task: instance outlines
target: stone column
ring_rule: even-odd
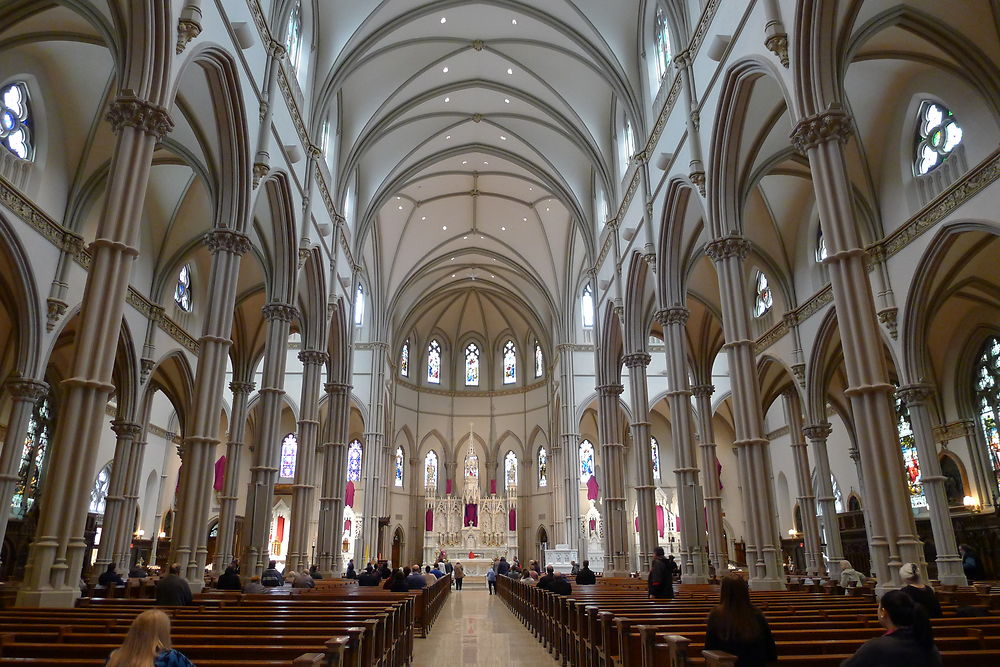
[[[700,463],[706,492],[705,501],[707,522],[709,562],[714,566],[717,578],[728,572],[724,536],[720,478],[712,418],[711,397],[715,390],[714,385],[696,385],[691,389],[696,401],[698,420]]]
[[[269,40],[265,45],[268,53],[267,65],[265,71],[264,94],[259,111],[260,125],[253,168],[253,188],[257,187],[262,179],[268,174],[270,165],[269,146],[275,98],[277,75],[286,53],[283,45],[273,40]]]
[[[674,307],[659,311],[658,315],[663,326],[668,386],[667,399],[671,414],[673,447],[676,461],[675,476],[679,503],[681,543],[681,562],[682,579],[684,583],[700,584],[707,583],[707,573],[705,527],[705,508],[703,491],[698,478],[699,469],[695,451],[691,413],[691,392],[688,374],[686,325],[689,315],[688,308]]]
[[[131,563],[129,563],[139,491],[140,477],[146,444],[146,440],[143,427],[138,424],[115,420],[111,426],[117,437],[116,446],[116,460],[112,469],[121,462],[123,478],[119,487],[120,491],[118,507],[114,516],[109,518],[106,512],[102,534],[102,547],[107,543],[110,550],[106,553],[115,563],[119,572],[127,571]],[[124,458],[119,460],[119,444],[124,450]]]
[[[160,530],[162,523],[162,511],[161,511],[163,492],[166,484],[167,474],[161,473],[158,485],[156,504],[154,511],[153,532],[149,562],[149,566],[156,566],[160,535]]]
[[[873,567],[879,593],[900,587],[898,568],[904,562],[921,562],[923,552],[909,504],[903,476],[903,464],[893,406],[889,397],[894,388],[889,382],[872,290],[865,264],[865,250],[854,214],[853,190],[849,176],[844,146],[853,131],[851,117],[837,105],[801,120],[791,136],[797,150],[809,158],[822,231],[829,253],[824,262],[828,267],[841,337],[848,388],[845,392],[850,401],[862,462],[868,472],[865,510],[871,517],[872,532],[869,542],[875,555]]]
[[[251,249],[251,242],[247,236],[233,229],[217,228],[205,235],[204,240],[212,256],[209,297],[201,335],[191,414],[185,425],[179,499],[171,548],[172,561],[176,563],[192,589],[200,590],[203,585],[207,553],[208,520],[211,509],[216,448],[220,441],[219,437],[222,396],[230,347],[241,256]]]
[[[815,497],[810,476],[810,467],[807,447],[803,434],[802,414],[798,395],[792,388],[782,394],[784,413],[789,429],[789,434],[793,456],[798,495],[797,500],[800,509],[807,574],[811,576],[822,576],[827,569],[823,566],[820,536]]]
[[[309,539],[309,520],[315,504],[316,455],[318,447],[319,424],[318,414],[319,386],[323,367],[329,357],[326,352],[312,350],[302,350],[298,356],[303,365],[303,381],[300,404],[298,448],[292,501],[288,567],[296,571],[307,569],[310,564]]]
[[[233,400],[228,438],[226,445],[226,463],[222,494],[220,496],[219,526],[216,543],[216,553],[213,563],[213,571],[222,572],[236,557],[235,538],[236,510],[240,472],[242,468],[242,461],[249,395],[254,391],[256,385],[252,382],[233,381],[228,385],[233,395]]]
[[[636,476],[634,480],[637,499],[639,528],[639,548],[637,570],[648,571],[653,555],[653,550],[657,545],[655,488],[652,477],[652,465],[650,451],[650,429],[648,403],[647,374],[646,369],[651,359],[649,354],[639,352],[625,355],[624,362],[630,373],[630,396],[633,420],[630,426],[635,464]]]
[[[564,523],[565,539],[570,548],[576,548],[581,560],[586,557],[586,542],[580,539],[580,474],[579,451],[580,437],[575,416],[576,405],[573,349],[571,345],[563,344],[558,347],[562,401],[560,407],[560,432],[558,447],[554,446],[551,456],[558,461],[549,460],[549,478],[553,480],[562,477],[562,489],[565,514],[558,518]],[[558,462],[562,468],[556,468],[553,464]]]
[[[839,578],[841,570],[840,564],[843,559],[843,550],[837,516],[836,503],[833,488],[827,446],[827,440],[832,430],[829,423],[824,422],[819,424],[810,425],[803,428],[803,433],[812,445],[815,464],[818,492],[817,498],[821,515],[828,569],[831,578]]]
[[[341,536],[343,532],[344,494],[346,483],[346,439],[349,416],[349,401],[350,385],[339,383],[325,383],[324,388],[327,394],[327,424],[323,447],[323,470],[317,543],[317,551],[319,555],[319,568],[325,577],[341,575],[338,560],[341,552]]]
[[[0,456],[0,543],[3,540],[11,512],[11,503],[15,486],[18,481],[23,450],[29,424],[35,405],[47,395],[49,387],[45,382],[15,377],[6,382],[5,386],[11,397],[11,408]]]
[[[61,408],[48,457],[45,487],[42,491],[41,513],[30,552],[23,585],[17,593],[17,607],[71,606],[79,595],[78,582],[87,545],[84,537],[92,471],[95,466],[108,398],[113,391],[112,375],[132,264],[138,253],[138,236],[154,144],[173,128],[166,109],[131,95],[121,95],[110,106],[108,119],[116,136],[102,212],[91,249],[92,261],[88,271],[71,369],[63,384]]]
[[[931,412],[933,408],[931,401],[935,390],[928,384],[911,384],[898,388],[897,395],[904,403],[909,413],[919,460],[921,484],[928,503],[932,532],[936,553],[937,577],[943,585],[968,585],[960,557],[957,552],[957,543],[945,489],[946,479],[942,473],[933,432]],[[919,564],[923,561],[913,561]]]
[[[718,273],[725,344],[732,381],[734,430],[743,490],[745,520],[747,531],[747,556],[751,587],[755,590],[783,590],[785,585],[774,497],[772,469],[768,441],[765,436],[753,340],[750,331],[748,295],[743,269],[743,262],[749,250],[749,242],[737,235],[713,240],[706,247],[705,251],[715,264]]]
[[[277,477],[280,452],[280,417],[284,392],[283,386],[286,363],[287,342],[291,323],[297,316],[296,308],[288,304],[273,302],[262,307],[263,315],[267,322],[267,327],[258,426],[256,430],[256,441],[245,515],[247,537],[242,569],[249,576],[260,575],[267,566],[269,558],[269,539],[273,505],[274,487]]]
[[[597,386],[599,398],[598,420],[601,458],[603,465],[603,477],[598,477],[604,502],[605,540],[605,569],[607,576],[626,577],[629,571],[627,559],[631,522],[626,519],[631,514],[627,511],[625,487],[625,459],[620,418],[619,397],[624,389],[620,383]]]

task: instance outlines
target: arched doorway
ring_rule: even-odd
[[[405,543],[404,537],[401,529],[398,525],[393,534],[391,549],[391,567],[396,568],[401,566],[402,549]]]
[[[539,526],[536,537],[536,549],[537,557],[540,562],[544,562],[544,553],[549,544],[549,539],[544,526]]]

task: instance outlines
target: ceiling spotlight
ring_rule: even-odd
[[[493,274],[491,274],[491,278],[495,278],[495,275]]]
[[[732,36],[723,34],[717,34],[712,39],[709,45],[707,52],[709,59],[716,62],[720,62],[729,46]]]
[[[468,236],[463,236],[463,240],[467,240],[468,238]]]
[[[454,261],[455,259],[453,256],[450,260],[450,261]]]
[[[451,277],[454,278],[456,277],[456,274],[451,274]]]
[[[510,104],[510,100],[509,98],[505,98],[504,101],[506,104]]]
[[[513,18],[511,22],[513,26],[514,25],[517,25],[517,19],[515,18]]]
[[[403,210],[403,206],[401,205],[397,206],[398,210]]]
[[[501,231],[506,231],[506,227],[505,226],[501,226]]]
[[[399,200],[401,199],[401,196],[396,196],[396,199]]]
[[[489,165],[488,161],[484,161],[483,164],[485,165]]]
[[[550,211],[550,209],[551,208],[547,207],[545,208],[546,212]]]
[[[444,101],[445,103],[449,103],[450,101],[450,97],[445,96]]]
[[[504,141],[508,140],[506,139],[508,138],[504,135],[500,135],[500,139]]]
[[[441,17],[440,19],[440,23],[443,24],[444,24],[447,22],[447,18],[445,17]]]
[[[256,44],[256,30],[251,28],[249,24],[245,22],[237,22],[232,24],[233,29],[237,44],[244,50],[248,49]]]
[[[443,227],[442,225],[442,230],[447,231],[447,227],[445,224]]]
[[[462,165],[466,165],[467,164],[467,160],[463,160],[462,163]]]
[[[422,216],[421,219],[422,221],[426,221],[426,216]]]
[[[533,191],[533,187],[530,187],[529,185],[529,191]]]
[[[527,222],[527,217],[523,217],[522,220],[522,221]]]
[[[507,74],[510,75],[514,74],[513,73],[512,67],[507,69]]]
[[[446,66],[442,68],[442,72],[444,73],[448,73],[449,72],[449,68]]]
[[[451,139],[451,135],[446,135],[445,139],[446,138],[447,139]]]

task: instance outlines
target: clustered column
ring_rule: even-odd
[[[599,399],[598,424],[604,475],[602,480],[605,511],[605,569],[607,576],[627,576],[628,570],[627,556],[629,539],[625,487],[625,463],[620,418],[619,397],[623,391],[622,384],[609,384],[596,387]]]
[[[113,526],[105,515],[105,530],[112,529],[107,541],[113,540],[112,546],[113,550],[112,557],[119,571],[127,571],[131,554],[130,547],[132,540],[139,495],[140,476],[146,447],[145,429],[137,424],[117,420],[112,422],[112,429],[116,434],[118,442],[124,442],[127,455],[124,467],[124,485],[122,491],[122,501]],[[106,541],[102,530],[102,545]]]
[[[650,355],[642,352],[628,354],[623,358],[630,375],[630,394],[633,418],[631,425],[633,449],[635,460],[637,506],[638,504],[639,539],[638,570],[645,571],[649,569],[653,555],[653,549],[657,546],[655,489],[652,477],[652,464],[650,450],[650,430],[648,404],[647,375],[646,369],[651,360]]]
[[[220,573],[234,560],[236,552],[235,537],[236,506],[238,499],[238,487],[242,461],[249,396],[255,388],[255,383],[233,381],[228,385],[233,395],[233,400],[229,433],[226,448],[226,463],[222,494],[220,498],[219,524],[213,570]]]
[[[715,391],[714,384],[693,386],[691,390],[695,398],[698,421],[700,462],[706,495],[705,502],[708,537],[708,545],[709,561],[715,569],[716,576],[721,577],[727,570],[726,546],[724,536],[720,477],[712,419],[712,409],[711,398]]]
[[[3,540],[11,511],[10,500],[14,493],[15,484],[18,480],[23,450],[29,424],[35,405],[48,394],[48,385],[43,382],[16,377],[7,381],[5,385],[12,402],[11,409],[0,457],[0,500],[0,541]]]
[[[820,545],[819,525],[816,509],[816,502],[810,477],[810,467],[807,446],[803,436],[801,405],[797,393],[790,389],[782,394],[785,416],[789,429],[798,494],[797,500],[801,515],[805,557],[807,574],[811,576],[819,576],[825,573]]]
[[[840,576],[843,550],[837,516],[836,499],[834,494],[826,440],[832,431],[830,423],[823,423],[806,426],[801,430],[812,445],[815,464],[818,492],[818,501],[826,547],[827,566],[831,577],[836,579]]]
[[[319,430],[318,411],[319,386],[323,367],[329,357],[324,351],[304,350],[298,356],[303,365],[303,382],[301,394],[297,457],[292,501],[288,567],[296,572],[311,566],[308,540],[309,532],[309,522],[315,502],[315,469]]]
[[[323,463],[317,545],[319,570],[326,576],[339,576],[338,555],[341,551],[339,539],[343,531],[344,499],[346,473],[346,443],[350,385],[339,383],[325,383],[324,388],[327,394],[327,412],[325,441],[322,445]]]
[[[565,510],[565,514],[562,518],[565,525],[565,539],[570,548],[576,548],[581,559],[586,558],[586,542],[580,539],[580,500],[579,483],[580,475],[579,448],[580,436],[577,430],[575,415],[574,366],[572,345],[564,344],[558,346],[562,400],[559,417],[561,429],[560,437],[561,451],[552,453],[555,460],[549,462],[549,476],[551,480],[561,473]],[[561,469],[553,467],[554,462],[561,465]]]

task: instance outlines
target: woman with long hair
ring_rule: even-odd
[[[880,665],[906,665],[910,667],[938,667],[942,664],[940,655],[934,643],[931,625],[924,608],[903,591],[893,590],[885,593],[881,598],[878,610],[879,623],[888,630],[884,635],[867,641],[853,656],[842,663],[841,667],[876,667]]]
[[[777,660],[777,649],[768,624],[762,613],[752,604],[747,582],[736,574],[724,576],[721,582],[720,603],[709,615],[708,619],[705,646],[706,650],[719,650],[738,656],[737,667],[754,667],[774,664]]]
[[[151,609],[143,612],[134,619],[121,646],[113,652],[106,663],[107,667],[194,667],[192,663],[182,653],[171,648],[170,618],[160,609]]]

